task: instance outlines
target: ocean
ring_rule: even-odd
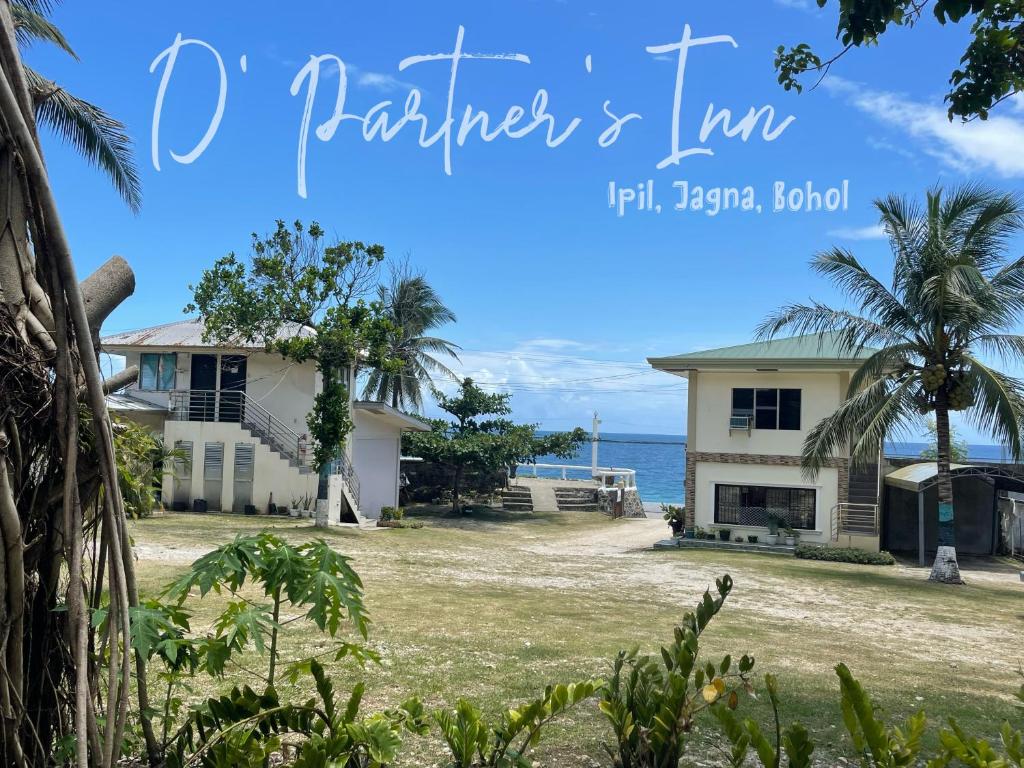
[[[682,504],[684,500],[685,436],[673,435],[617,433],[601,434],[598,457],[598,466],[636,469],[638,489],[644,502]],[[969,458],[988,461],[1006,461],[1005,453],[999,446],[985,445],[969,445]],[[538,463],[591,466],[591,445],[588,441],[576,456],[570,459],[561,459],[551,456],[538,458]],[[901,443],[886,444],[886,455],[916,457],[928,446],[924,443]],[[540,477],[559,477],[561,470],[549,469],[537,469]],[[589,470],[572,470],[567,473],[568,477],[582,478],[589,477]],[[530,470],[521,470],[521,474],[530,474]]]

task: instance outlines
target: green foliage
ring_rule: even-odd
[[[757,334],[766,339],[785,329],[801,334],[831,333],[845,355],[871,351],[851,377],[846,397],[837,409],[809,431],[802,450],[802,465],[810,473],[818,472],[830,458],[850,448],[854,461],[876,461],[880,443],[919,423],[922,415],[933,412],[939,427],[937,436],[947,450],[949,411],[962,407],[967,419],[989,433],[1015,457],[1023,455],[1024,384],[982,361],[984,356],[1016,361],[1024,357],[1024,337],[1015,334],[1017,320],[1024,314],[1024,260],[1008,258],[1011,239],[1024,229],[1024,205],[1018,197],[968,185],[950,190],[930,189],[923,203],[894,196],[875,202],[896,254],[891,281],[874,277],[850,252],[836,247],[813,258],[811,269],[832,280],[848,298],[851,308],[833,308],[817,302],[784,306],[762,323]],[[955,394],[966,388],[969,396]]]
[[[542,697],[520,707],[507,710],[501,717],[497,726],[491,727],[483,718],[480,710],[467,700],[459,699],[454,710],[442,709],[435,711],[433,717],[452,755],[450,768],[529,768],[532,764],[527,753],[539,742],[543,728],[552,720],[578,704],[594,695],[601,683],[597,681],[584,681],[573,684],[548,686]]]
[[[506,417],[511,413],[510,395],[486,393],[469,378],[461,381],[458,393],[452,396],[435,391],[439,407],[453,417],[451,421],[437,419],[426,421],[432,427],[429,432],[411,432],[403,435],[403,453],[446,466],[454,470],[452,509],[458,511],[462,474],[466,469],[491,470],[513,467],[518,464],[533,461],[539,456],[552,454],[565,459],[574,455],[587,436],[581,429],[541,436],[536,435],[537,424],[516,425]]]
[[[706,592],[694,612],[686,614],[680,626],[675,628],[672,645],[662,648],[658,658],[640,655],[637,649],[619,652],[613,664],[613,674],[601,690],[600,710],[612,728],[615,744],[606,748],[616,768],[656,768],[660,766],[676,766],[682,757],[696,716],[701,712],[720,703],[733,710],[737,705],[739,690],[749,690],[749,674],[754,665],[754,659],[745,655],[736,663],[727,655],[719,664],[699,663],[699,637],[721,609],[732,588],[732,579],[726,575],[717,581],[717,598]]]
[[[282,703],[272,685],[260,695],[247,686],[233,688],[230,694],[208,699],[194,711],[176,736],[167,755],[167,768],[181,768],[187,765],[200,765],[206,768],[262,768],[273,753],[281,749],[285,736],[300,737],[287,739],[297,754],[289,764],[297,768],[378,768],[394,761],[401,745],[403,732],[422,734],[428,729],[424,708],[417,698],[411,698],[395,709],[360,717],[359,710],[364,690],[362,684],[356,685],[344,705],[338,699],[332,682],[315,659],[308,667],[314,682],[317,696],[299,704]]]
[[[939,24],[970,22],[970,40],[957,66],[948,77],[950,89],[945,98],[949,118],[959,117],[966,120],[976,117],[987,119],[990,110],[1000,102],[1024,89],[1024,8],[1018,0],[935,0],[931,9]],[[801,91],[800,76],[810,72],[824,77],[835,62],[852,48],[875,45],[891,26],[911,28],[918,23],[927,5],[919,0],[838,0],[838,16],[837,37],[844,48],[825,62],[805,42],[792,47],[778,46],[775,62],[779,83],[787,90]],[[818,7],[824,8],[830,0],[817,0]]]
[[[666,521],[676,521],[680,522],[684,521],[685,508],[681,506],[662,504],[661,507],[663,514],[663,519]]]
[[[406,267],[393,270],[389,284],[378,286],[378,299],[393,329],[388,337],[388,355],[391,360],[400,361],[401,368],[372,368],[367,377],[363,392],[363,398],[389,403],[396,408],[420,411],[423,403],[422,390],[424,385],[431,385],[433,375],[455,380],[456,373],[439,360],[436,355],[451,357],[457,360],[458,345],[428,334],[433,330],[456,320],[455,316],[422,274],[414,274]]]
[[[146,517],[151,514],[155,505],[155,484],[189,458],[183,451],[167,448],[161,438],[152,434],[142,426],[129,420],[115,419],[112,423],[119,484],[127,515],[135,518]]]
[[[923,711],[908,718],[903,728],[888,726],[877,717],[877,709],[858,681],[854,678],[845,664],[840,663],[835,670],[840,679],[842,719],[864,768],[895,768],[916,765],[926,724],[926,719]]]
[[[966,463],[969,455],[969,447],[966,439],[959,437],[955,428],[951,426],[949,437],[950,461],[958,463]],[[929,447],[921,451],[920,457],[934,461],[938,459],[938,447],[937,426],[934,418],[929,418],[925,426],[930,436]]]
[[[399,521],[405,518],[405,511],[403,507],[394,507],[386,506],[381,508],[379,520],[386,522],[389,521]]]
[[[787,756],[789,768],[810,768],[814,746],[806,729],[800,723],[794,723],[783,729],[780,720],[779,702],[777,682],[773,675],[767,674],[764,679],[766,691],[772,708],[774,728],[770,738],[764,734],[756,721],[748,718],[740,721],[733,712],[734,706],[726,707],[717,704],[710,709],[730,744],[729,765],[733,768],[741,768],[746,765],[748,752],[752,748],[763,768],[781,768],[783,755]]]
[[[322,467],[336,456],[352,427],[348,406],[348,375],[357,365],[366,364],[390,371],[401,364],[389,358],[389,339],[395,330],[379,301],[367,301],[368,292],[375,286],[377,270],[384,257],[383,246],[355,241],[326,241],[324,230],[316,221],[306,226],[297,221],[290,227],[278,219],[275,231],[266,236],[252,235],[252,254],[247,264],[231,253],[217,260],[192,289],[194,298],[184,311],[199,312],[204,322],[204,339],[218,343],[258,343],[294,362],[314,361],[324,380],[323,392],[317,396],[309,422],[316,462]]]
[[[871,565],[895,565],[895,559],[888,551],[872,552],[851,547],[837,547],[808,544],[798,544],[795,550],[795,557],[803,559]]]
[[[362,583],[345,556],[339,554],[321,539],[294,546],[267,531],[255,535],[241,536],[198,559],[186,573],[168,587],[164,594],[176,603],[177,616],[187,618],[183,605],[195,589],[201,598],[211,592],[218,594],[227,593],[231,598],[213,624],[214,635],[195,642],[196,664],[212,675],[224,675],[226,662],[249,646],[262,654],[270,651],[266,679],[273,684],[278,663],[277,636],[295,618],[282,623],[279,619],[282,605],[287,605],[291,611],[304,610],[302,616],[333,638],[338,635],[343,622],[348,621],[364,639],[370,622],[362,601]],[[375,659],[373,652],[343,641],[337,648],[336,659],[350,655],[360,660]],[[249,583],[259,589],[270,602],[258,604],[242,594],[241,589]],[[147,633],[138,641],[146,648],[159,649],[163,634]],[[166,631],[167,626],[155,624],[156,629]],[[179,620],[174,623],[187,629],[187,624]]]

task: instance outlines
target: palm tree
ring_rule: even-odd
[[[760,338],[769,338],[785,328],[801,333],[836,332],[847,353],[878,347],[851,377],[846,398],[839,408],[810,431],[802,449],[802,465],[812,475],[832,456],[849,445],[854,464],[869,461],[887,435],[906,429],[934,413],[937,440],[938,548],[930,580],[962,584],[956,560],[952,485],[950,467],[950,411],[962,411],[967,420],[1007,447],[1015,459],[1022,455],[1023,382],[992,367],[981,355],[1007,360],[1024,360],[1024,337],[1011,333],[1024,309],[1024,257],[1006,259],[1009,239],[1024,229],[1024,209],[1019,198],[969,184],[946,193],[937,188],[927,192],[924,206],[896,195],[874,202],[896,258],[889,287],[870,274],[851,252],[837,247],[814,257],[811,269],[831,279],[853,302],[855,310],[839,310],[819,303],[787,305],[768,317],[757,330]]]
[[[363,390],[363,397],[381,402],[390,402],[392,407],[420,411],[423,402],[422,391],[424,385],[432,385],[432,376],[437,375],[457,380],[457,375],[434,355],[440,354],[458,359],[456,351],[460,348],[451,342],[425,334],[431,330],[455,321],[456,317],[422,275],[411,273],[406,267],[393,272],[389,283],[378,287],[379,298],[395,329],[389,340],[389,357],[402,361],[401,369],[394,371],[375,368],[370,371]]]
[[[24,64],[24,71],[37,122],[48,127],[63,140],[76,148],[81,155],[107,175],[115,188],[133,212],[137,212],[141,204],[141,184],[133,159],[132,143],[125,126],[98,107],[73,95]],[[14,0],[10,6],[18,45],[25,50],[36,42],[45,42],[55,46],[77,60],[76,54],[63,34],[45,15],[57,3],[52,0]]]

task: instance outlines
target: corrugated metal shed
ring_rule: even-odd
[[[104,337],[101,342],[101,346],[104,351],[115,352],[141,347],[164,348],[201,348],[260,349],[264,346],[259,343],[246,343],[242,341],[218,345],[203,341],[204,324],[200,318],[192,318],[147,328],[129,331]],[[311,337],[316,333],[312,328],[289,323],[276,338],[281,339],[293,338],[299,336],[306,338]]]

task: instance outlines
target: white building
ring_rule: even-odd
[[[204,500],[209,510],[266,512],[271,502],[289,507],[304,499],[327,498],[331,522],[379,517],[381,507],[398,505],[400,444],[402,431],[428,429],[422,422],[379,402],[350,402],[354,427],[340,459],[320,475],[314,467],[306,419],[323,384],[312,362],[294,363],[257,345],[214,346],[204,342],[202,320],[191,319],[105,337],[100,344],[103,352],[125,357],[126,367],[139,366],[138,381],[108,399],[110,411],[148,426],[162,437],[166,445],[179,448],[192,456],[188,467],[164,478],[162,497],[166,505],[181,509],[192,508],[195,500]],[[313,333],[296,327],[290,333]],[[356,391],[351,374],[349,392]]]
[[[807,477],[800,467],[801,448],[810,430],[844,401],[851,374],[873,350],[864,349],[856,358],[842,355],[836,337],[825,333],[650,359],[652,367],[688,379],[687,447],[685,481],[686,525],[706,528],[729,528],[732,536],[767,534],[770,515],[780,516],[809,543],[834,542],[877,551],[879,544],[879,481],[877,464],[851,472],[848,449],[832,457],[814,479]]]

